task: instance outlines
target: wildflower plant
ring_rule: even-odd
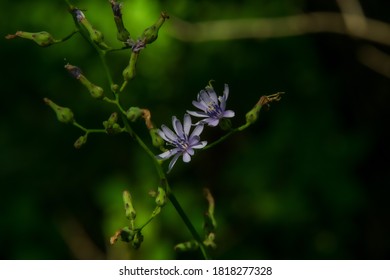
[[[82,134],[74,143],[74,147],[78,149],[85,145],[92,134],[106,134],[111,135],[126,133],[137,143],[150,158],[155,167],[159,180],[155,182],[155,190],[148,193],[155,199],[155,207],[151,212],[148,220],[141,222],[137,221],[137,213],[133,203],[133,198],[128,190],[123,191],[122,198],[124,204],[125,214],[130,223],[116,231],[110,239],[110,243],[114,244],[119,240],[129,243],[136,249],[140,248],[144,240],[142,230],[155,218],[159,215],[167,203],[171,203],[178,213],[191,234],[189,240],[178,244],[173,248],[178,251],[200,250],[205,260],[209,258],[209,250],[216,247],[216,233],[217,223],[214,216],[215,202],[210,189],[204,189],[204,194],[208,207],[204,214],[203,235],[199,234],[176,198],[169,183],[168,175],[174,168],[176,163],[181,156],[183,163],[190,163],[192,157],[199,153],[213,147],[237,132],[242,131],[255,123],[262,107],[274,101],[279,101],[282,93],[278,93],[262,97],[246,115],[244,124],[233,129],[230,120],[236,113],[227,106],[229,87],[225,84],[222,96],[218,96],[210,82],[206,87],[199,92],[196,98],[192,103],[197,110],[183,110],[183,118],[172,116],[172,128],[164,124],[157,128],[152,120],[152,115],[149,109],[139,107],[135,104],[124,105],[121,98],[128,84],[135,78],[137,61],[147,45],[155,42],[158,37],[160,28],[169,18],[168,13],[162,12],[156,22],[148,28],[137,38],[131,37],[130,33],[125,27],[122,17],[122,4],[114,0],[109,0],[116,28],[116,36],[121,46],[113,47],[105,40],[103,35],[88,19],[85,11],[66,1],[70,13],[75,27],[66,38],[56,39],[46,31],[36,33],[21,31],[6,36],[7,39],[22,38],[31,40],[42,47],[46,47],[67,41],[76,34],[81,35],[97,53],[110,86],[105,88],[90,80],[87,75],[77,66],[67,63],[64,67],[67,72],[88,91],[92,99],[99,100],[114,108],[109,118],[103,121],[100,128],[87,128],[77,121],[77,115],[70,108],[61,106],[46,97],[43,101],[55,112],[57,119],[61,122],[72,125],[81,130]],[[106,62],[106,55],[114,51],[123,51],[128,53],[129,57],[127,66],[123,68],[120,83],[116,83]],[[224,135],[218,139],[211,142],[203,137],[202,132],[206,129],[215,129],[218,125],[225,131]],[[142,120],[149,133],[150,139],[142,139],[134,128],[133,123]]]

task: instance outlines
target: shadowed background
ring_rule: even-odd
[[[202,194],[204,186],[210,189],[216,201],[217,239],[218,248],[210,254],[217,259],[388,259],[390,250],[389,209],[388,202],[390,181],[388,135],[390,90],[388,45],[352,36],[325,32],[292,36],[273,37],[271,32],[261,38],[202,39],[196,28],[188,23],[222,20],[276,18],[315,12],[341,12],[336,1],[283,0],[209,1],[123,1],[123,21],[134,39],[146,28],[154,23],[163,9],[172,17],[162,27],[157,41],[142,51],[137,66],[137,75],[124,92],[124,107],[137,106],[150,109],[155,125],[170,124],[172,115],[182,117],[198,93],[213,78],[217,93],[222,94],[223,84],[228,82],[230,89],[228,108],[237,112],[232,124],[237,127],[245,122],[245,113],[251,109],[261,96],[281,91],[286,92],[281,101],[262,111],[257,123],[212,149],[196,154],[190,164],[177,163],[169,176],[170,183],[179,200],[200,232],[206,204]],[[147,193],[157,187],[158,179],[151,161],[128,135],[92,135],[80,150],[73,149],[73,143],[82,133],[77,128],[57,122],[54,113],[41,101],[45,97],[72,109],[78,122],[87,127],[99,128],[115,108],[91,99],[86,89],[67,74],[63,66],[67,63],[79,66],[90,80],[110,91],[102,66],[94,50],[77,33],[71,40],[44,49],[30,41],[19,39],[0,41],[0,54],[2,63],[0,117],[1,259],[153,259],[198,258],[198,253],[175,253],[172,248],[176,244],[190,239],[190,235],[172,206],[168,204],[157,219],[144,229],[145,240],[139,251],[130,250],[125,243],[109,244],[109,239],[117,229],[127,225],[122,203],[122,192],[125,188],[133,194],[138,224],[147,219],[154,207],[154,201]],[[3,37],[18,31],[48,31],[56,38],[66,37],[74,28],[65,1],[2,1],[0,24]],[[74,1],[97,29],[101,30],[110,44],[119,48],[109,1]],[[389,1],[365,1],[360,3],[366,17],[388,22]],[[129,51],[108,54],[108,60],[115,82],[122,83],[122,71],[129,61]],[[224,134],[219,128],[204,130],[203,137],[210,141]],[[140,121],[133,126],[149,145],[148,134]],[[223,23],[215,34],[230,34]],[[373,53],[382,53],[383,59],[379,59]],[[257,34],[255,25],[251,34]]]

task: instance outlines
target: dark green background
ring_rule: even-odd
[[[222,95],[223,83],[230,85],[228,107],[237,113],[232,123],[237,126],[244,122],[246,112],[264,95],[282,91],[286,92],[281,102],[273,104],[269,110],[262,111],[259,121],[248,129],[207,152],[199,152],[188,165],[178,162],[169,177],[173,189],[200,232],[205,205],[201,188],[210,188],[216,200],[217,236],[218,248],[210,254],[217,259],[385,259],[390,256],[389,205],[390,184],[388,124],[389,120],[390,80],[369,69],[357,61],[357,50],[367,42],[340,35],[319,34],[273,39],[248,39],[198,43],[182,42],[169,35],[170,21],[163,26],[158,40],[141,53],[135,80],[128,85],[124,105],[150,108],[155,125],[170,124],[172,114],[181,118],[198,92],[213,78],[216,91]],[[91,135],[86,146],[79,150],[73,149],[73,143],[81,134],[77,128],[57,122],[53,113],[41,100],[46,97],[73,109],[78,121],[88,127],[99,127],[112,111],[113,107],[91,99],[86,91],[66,73],[63,67],[66,62],[80,66],[91,80],[108,89],[103,70],[95,52],[77,35],[69,41],[44,49],[27,40],[5,40],[4,36],[18,30],[35,31],[46,30],[58,38],[67,35],[74,26],[63,1],[2,1],[0,12],[1,39],[0,166],[1,193],[0,210],[0,254],[2,259],[72,259],[129,258],[152,259],[197,258],[198,254],[176,254],[172,249],[175,244],[189,239],[190,235],[171,205],[167,205],[162,214],[145,229],[145,241],[139,251],[129,250],[125,244],[108,245],[109,237],[118,229],[126,225],[121,198],[122,190],[127,189],[133,194],[139,222],[145,221],[155,205],[147,193],[156,187],[158,180],[151,161],[128,136]],[[285,0],[237,1],[135,1],[124,1],[124,21],[134,38],[157,19],[160,11],[165,10],[172,16],[193,22],[220,19],[275,17],[313,11],[339,11],[334,1]],[[113,19],[108,0],[76,2],[96,28],[102,30],[109,42],[116,45]],[[367,16],[388,22],[389,1],[361,1]],[[110,54],[109,61],[115,81],[120,83],[122,69],[128,64],[129,52]],[[204,130],[204,137],[210,140],[218,138],[223,133],[217,128]],[[144,126],[140,123],[134,127],[148,141]],[[389,53],[389,46],[376,45]]]

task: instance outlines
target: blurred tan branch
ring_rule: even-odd
[[[330,12],[318,12],[275,18],[236,19],[230,20],[207,21],[195,23],[189,23],[178,18],[172,17],[172,23],[168,30],[171,36],[183,41],[200,42],[223,40],[230,40],[252,38],[267,39],[272,38],[294,36],[316,33],[334,33],[349,36],[370,42],[390,46],[390,24],[377,20],[365,17],[358,2],[352,1],[345,3],[339,1],[342,13]],[[383,75],[390,77],[387,71],[382,70],[388,66],[370,64],[370,68]],[[362,58],[363,55],[368,53],[360,52],[359,57],[361,62],[367,65],[367,60],[379,62],[378,59]],[[383,61],[382,64],[388,65],[388,61]],[[382,54],[381,57],[386,57],[386,54]],[[381,51],[377,50],[376,55]]]
[[[170,35],[180,40],[197,42],[219,40],[228,40],[250,38],[268,38],[294,36],[312,33],[328,32],[346,35],[350,35],[350,30],[346,27],[345,20],[358,22],[364,20],[366,27],[354,33],[356,37],[370,41],[390,46],[390,25],[384,22],[373,19],[363,18],[359,15],[334,13],[330,12],[317,12],[312,13],[276,18],[242,19],[208,21],[196,23],[190,23],[176,18],[172,18],[172,24],[168,31]]]

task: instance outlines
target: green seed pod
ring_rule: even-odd
[[[134,208],[132,203],[132,199],[130,194],[129,192],[125,190],[123,193],[123,199],[125,211],[127,219],[131,220],[135,220],[136,216],[136,212]]]
[[[44,102],[51,107],[56,114],[59,121],[65,123],[73,123],[74,121],[74,115],[70,108],[62,107],[54,103],[54,102],[47,98],[44,98]]]
[[[154,128],[151,128],[149,131],[152,141],[153,146],[157,148],[161,148],[164,147],[165,142],[159,134],[157,133],[158,129]]]
[[[100,87],[96,85],[91,82],[83,75],[81,70],[79,67],[68,64],[65,64],[65,69],[75,78],[81,82],[88,90],[93,98],[98,99],[102,99],[104,96],[104,90]]]
[[[40,46],[42,47],[46,47],[59,42],[61,40],[55,40],[52,36],[52,35],[45,31],[44,31],[33,33],[21,31],[18,31],[14,34],[10,34],[6,36],[6,39],[12,39],[18,37],[32,40]]]
[[[119,41],[126,42],[130,39],[130,34],[126,28],[125,28],[123,23],[121,9],[122,9],[122,5],[116,1],[115,0],[111,0],[110,2],[114,16],[114,20],[117,28],[117,38]]]
[[[87,141],[87,137],[85,134],[84,136],[80,136],[76,141],[75,140],[74,147],[77,149],[81,148]]]
[[[129,121],[134,122],[140,117],[142,116],[142,109],[141,109],[138,107],[130,107],[126,112],[126,116]]]
[[[104,37],[102,33],[98,30],[95,29],[87,19],[82,11],[72,6],[71,8],[71,12],[77,22],[83,26],[85,28],[89,35],[91,40],[100,48],[104,50],[110,49],[110,47],[108,47],[104,41]]]
[[[193,240],[185,242],[175,245],[174,250],[182,252],[189,251],[193,251],[199,248],[199,245],[197,241]]]
[[[144,31],[141,36],[141,40],[145,42],[146,44],[150,44],[154,42],[158,37],[158,34],[159,30],[167,18],[168,20],[169,18],[169,17],[165,12],[161,12],[160,16],[156,23],[153,25],[144,30]]]
[[[256,122],[257,118],[262,106],[258,103],[246,114],[246,123],[252,124]]]

